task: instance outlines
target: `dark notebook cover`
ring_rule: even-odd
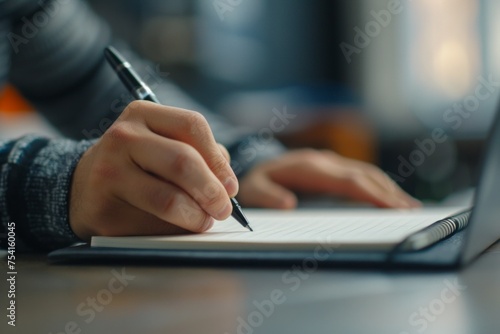
[[[156,264],[165,265],[208,265],[223,266],[227,265],[249,267],[284,267],[296,264],[300,266],[330,268],[390,268],[436,270],[447,269],[454,269],[459,267],[459,257],[464,241],[465,231],[461,231],[424,250],[412,252],[348,251],[335,250],[319,254],[301,251],[297,252],[255,251],[204,251],[168,250],[90,247],[86,245],[65,248],[51,252],[48,257],[50,263],[60,264],[75,263],[81,264],[98,263]]]

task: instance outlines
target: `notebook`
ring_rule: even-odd
[[[500,114],[498,110],[488,138],[472,209],[456,208],[428,208],[417,210],[388,210],[376,209],[291,211],[245,210],[255,232],[248,231],[231,219],[218,223],[208,232],[196,235],[135,237],[92,237],[91,247],[84,245],[57,250],[49,254],[49,261],[53,263],[80,262],[159,262],[163,264],[194,264],[271,266],[301,264],[313,259],[318,266],[346,266],[360,268],[373,266],[389,268],[415,268],[427,270],[459,268],[471,262],[500,238],[500,207],[497,202],[500,191]]]
[[[92,237],[91,247],[105,247],[147,249],[191,250],[270,251],[314,251],[319,245],[349,250],[388,250],[422,231],[428,231],[424,234],[431,236],[441,231],[448,232],[438,234],[437,239],[423,246],[427,246],[449,235],[462,226],[453,227],[449,230],[444,228],[457,213],[463,212],[464,208],[448,207],[450,208],[439,208],[404,210],[357,209],[281,211],[265,210],[244,210],[254,230],[253,233],[244,228],[232,218],[215,223],[214,227],[205,233],[173,236],[109,237]],[[430,228],[434,226],[435,233]]]

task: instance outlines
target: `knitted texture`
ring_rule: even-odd
[[[0,218],[2,229],[3,244],[5,244],[5,234],[7,223],[13,221],[16,225],[16,234],[18,241],[33,248],[48,250],[66,246],[76,242],[80,241],[72,231],[69,225],[69,198],[72,175],[77,163],[83,152],[91,146],[91,142],[87,141],[78,142],[67,140],[51,140],[34,136],[27,136],[14,141],[0,142]]]

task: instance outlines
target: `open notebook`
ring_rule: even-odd
[[[150,249],[191,250],[275,250],[279,251],[298,250],[308,250],[313,251],[320,245],[326,245],[337,248],[355,250],[389,250],[410,236],[443,219],[451,216],[464,210],[464,208],[449,207],[406,210],[360,209],[278,211],[270,210],[244,210],[255,232],[248,231],[231,218],[220,222],[216,222],[213,228],[205,233],[175,236],[110,237],[92,237],[91,247],[141,248]]]

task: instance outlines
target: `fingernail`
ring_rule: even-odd
[[[226,190],[230,197],[234,197],[238,192],[239,186],[237,179],[236,179],[233,177],[229,177],[225,180],[224,185],[224,186]]]
[[[222,210],[218,213],[216,218],[220,220],[227,218],[231,213],[232,211],[232,205],[229,203],[227,203]]]

